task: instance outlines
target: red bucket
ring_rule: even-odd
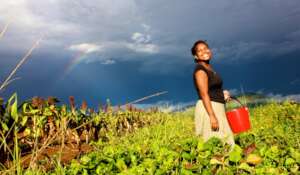
[[[247,107],[241,104],[239,100],[237,98],[233,97],[231,97],[231,99],[236,101],[242,106],[239,108],[234,109],[230,111],[227,111],[226,113],[227,119],[231,128],[234,133],[239,133],[244,132],[250,129],[251,128],[249,116],[249,112]]]

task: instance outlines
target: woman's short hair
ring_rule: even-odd
[[[207,40],[200,40],[196,41],[191,49],[191,52],[194,57],[196,54],[196,46],[199,44],[205,44],[209,49],[209,46],[206,41]]]

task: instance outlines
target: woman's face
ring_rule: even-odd
[[[212,52],[211,51],[205,44],[201,43],[199,44],[197,44],[196,49],[196,51],[195,58],[199,60],[205,60],[203,61],[210,60],[212,56]]]

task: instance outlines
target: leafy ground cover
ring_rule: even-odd
[[[109,141],[112,137],[119,137],[123,135],[134,131],[142,127],[160,122],[165,117],[152,117],[162,115],[157,110],[153,109],[146,111],[139,110],[129,105],[124,110],[119,107],[114,108],[108,103],[99,107],[98,111],[87,107],[86,102],[83,102],[80,108],[76,107],[74,97],[70,97],[70,106],[64,105],[58,106],[56,103],[58,99],[52,98],[45,100],[39,97],[34,97],[18,106],[17,94],[13,94],[5,104],[0,98],[0,166],[0,170],[5,173],[22,173],[22,169],[26,168],[33,169],[40,169],[46,166],[50,168],[67,162],[76,156],[94,149],[88,144],[95,140],[105,142]]]
[[[75,174],[79,173],[86,174],[298,174],[300,162],[300,136],[300,108],[299,104],[291,103],[287,101],[281,104],[275,102],[260,106],[250,109],[252,128],[250,131],[235,136],[236,145],[233,151],[229,152],[229,145],[225,144],[217,138],[213,138],[205,142],[199,137],[193,136],[193,109],[182,113],[175,114],[164,123],[142,129],[138,132],[115,142],[108,144],[97,143],[101,148],[102,151],[92,153],[73,161],[70,166],[63,170],[65,174]]]
[[[235,139],[236,145],[230,153],[230,146],[217,138],[212,138],[205,143],[201,136],[194,136],[194,123],[193,118],[194,112],[194,108],[190,108],[184,112],[168,113],[162,113],[153,111],[148,113],[144,112],[126,113],[128,117],[124,119],[123,115],[113,115],[113,113],[101,114],[101,118],[107,120],[107,125],[111,132],[104,132],[106,136],[100,135],[98,139],[89,139],[88,144],[94,148],[92,152],[76,157],[68,164],[64,165],[60,163],[59,159],[54,159],[54,167],[46,170],[36,166],[32,166],[26,169],[19,166],[18,161],[14,161],[16,168],[11,171],[2,171],[10,173],[31,174],[142,174],[299,174],[300,158],[300,105],[291,101],[287,101],[280,103],[274,101],[250,108],[250,112],[252,128],[247,132],[235,135]],[[120,128],[131,128],[135,123],[148,121],[147,123],[129,132],[125,129],[117,131]],[[12,152],[20,152],[16,147],[12,147]],[[117,121],[128,121],[131,125],[126,125],[126,122],[120,122],[116,126]],[[66,114],[71,114],[72,110],[66,110]],[[84,112],[75,112],[73,109],[73,113],[81,114]],[[91,121],[97,121],[98,116]],[[18,139],[11,139],[16,143]],[[128,120],[132,118],[138,118],[135,120]],[[9,110],[11,115],[14,110]],[[81,126],[83,122],[75,126]],[[89,125],[93,127],[96,125]]]

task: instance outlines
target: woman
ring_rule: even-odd
[[[205,141],[214,136],[219,138],[231,145],[231,151],[233,148],[235,143],[234,140],[234,136],[232,131],[227,120],[225,110],[225,102],[230,99],[230,94],[227,90],[223,90],[222,86],[223,82],[219,74],[215,72],[209,62],[212,57],[212,53],[207,43],[202,40],[198,40],[200,41],[195,42],[191,50],[195,63],[196,63],[194,73],[193,72],[194,84],[199,98],[196,104],[195,113],[195,127],[196,135],[202,135]]]

